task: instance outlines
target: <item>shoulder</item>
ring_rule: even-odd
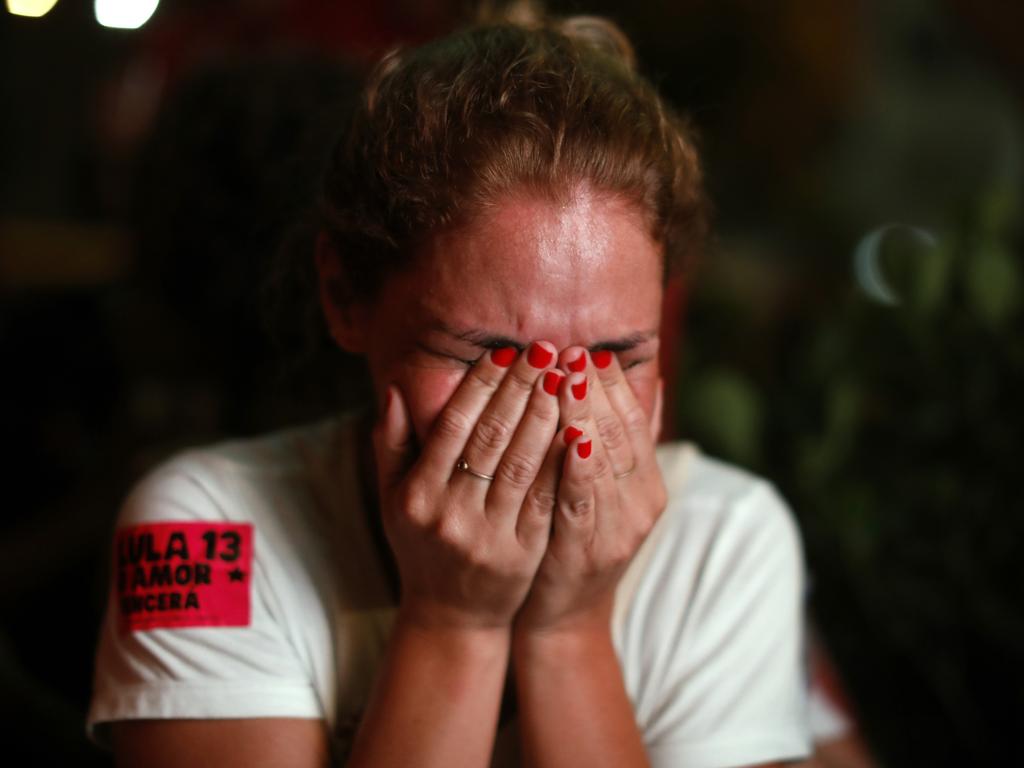
[[[248,439],[227,441],[177,454],[142,478],[128,495],[119,512],[113,542],[121,605],[127,597],[139,603],[140,592],[157,584],[148,573],[159,565],[157,576],[178,564],[176,558],[187,558],[197,568],[211,566],[211,586],[231,575],[244,580],[261,598],[252,603],[269,609],[267,619],[283,626],[309,625],[292,614],[317,610],[330,595],[330,533],[346,510],[355,508],[354,470],[347,466],[341,446],[348,440],[345,424],[332,420]],[[191,614],[132,617],[150,626],[173,619],[177,627],[196,618]],[[125,580],[123,562],[138,578]],[[195,590],[198,598],[207,587]]]
[[[759,600],[798,605],[802,595],[804,575],[803,554],[798,529],[788,506],[769,481],[743,469],[704,455],[691,443],[676,443],[659,446],[658,456],[669,498],[667,506],[622,579],[617,597],[619,620],[678,625],[680,621],[692,629],[704,625],[710,617],[731,616]]]
[[[253,438],[225,441],[202,447],[185,450],[171,457],[150,471],[137,482],[126,497],[118,519],[119,527],[167,521],[247,522],[261,508],[260,500],[276,495],[283,489],[296,489],[304,478],[314,478],[335,450],[346,425],[338,418],[312,424],[296,427]]]
[[[708,764],[753,765],[807,753],[802,665],[802,618],[803,560],[798,531],[789,508],[770,483],[749,471],[703,455],[693,444],[677,443],[658,447],[658,456],[669,498],[666,508],[631,564],[617,592],[615,634],[626,681],[653,765]]]
[[[670,443],[658,447],[658,458],[666,485],[669,501],[659,527],[686,531],[690,536],[702,531],[720,543],[725,537],[749,544],[759,540],[798,545],[799,534],[793,515],[788,505],[769,481],[747,470],[706,455],[692,443]]]
[[[334,420],[251,439],[231,441],[179,453],[139,480],[123,504],[114,535],[108,605],[97,652],[90,726],[121,720],[292,717],[334,717],[333,621],[335,598],[328,534],[331,518],[347,500],[344,490],[327,495],[338,479],[345,456],[338,453],[338,440],[344,438],[345,428]],[[93,732],[96,738],[105,739],[102,728]]]

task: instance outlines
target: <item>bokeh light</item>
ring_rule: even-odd
[[[95,0],[95,15],[98,22],[103,26],[111,28],[130,29],[135,29],[140,27],[150,19],[159,4],[159,0]]]
[[[56,4],[58,0],[6,0],[7,9],[13,15],[28,17],[41,17],[48,13]]]
[[[896,224],[889,224],[870,231],[861,239],[854,250],[853,261],[854,272],[859,286],[869,298],[882,304],[895,305],[900,303],[901,297],[894,289],[883,267],[882,253],[885,240],[894,233],[899,232],[904,234],[920,247],[930,251],[936,247],[938,241],[934,234],[923,228]]]

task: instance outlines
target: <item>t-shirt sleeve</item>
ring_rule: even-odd
[[[271,581],[267,538],[259,523],[226,502],[214,468],[187,454],[149,475],[135,488],[122,507],[115,532],[108,603],[99,638],[92,699],[87,721],[90,737],[103,744],[107,741],[105,725],[113,721],[139,719],[198,719],[272,717],[322,718],[324,714],[310,678],[281,619],[280,592]]]
[[[702,523],[678,530],[676,535],[701,539],[694,561],[673,574],[678,583],[663,585],[657,605],[659,646],[648,669],[648,702],[642,724],[651,764],[657,768],[684,766],[715,768],[750,765],[803,757],[809,753],[802,641],[804,568],[798,532],[788,508],[769,484],[757,480],[740,497],[725,502],[722,511],[708,511]],[[680,594],[689,596],[680,604]]]

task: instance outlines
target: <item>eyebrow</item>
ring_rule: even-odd
[[[461,331],[453,328],[443,323],[437,323],[436,329],[455,339],[486,349],[494,349],[506,347],[512,347],[522,351],[527,345],[513,338],[476,329]],[[619,338],[600,340],[588,346],[590,351],[605,350],[617,353],[630,350],[658,336],[656,329],[642,332],[636,332]]]

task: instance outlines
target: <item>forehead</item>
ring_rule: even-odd
[[[651,239],[640,211],[620,197],[580,189],[563,202],[525,195],[501,197],[468,224],[432,237],[417,257],[413,278],[421,289],[423,311],[456,326],[486,327],[525,341],[539,337],[566,344],[591,342],[596,338],[656,330],[661,298],[662,254],[660,246]]]

